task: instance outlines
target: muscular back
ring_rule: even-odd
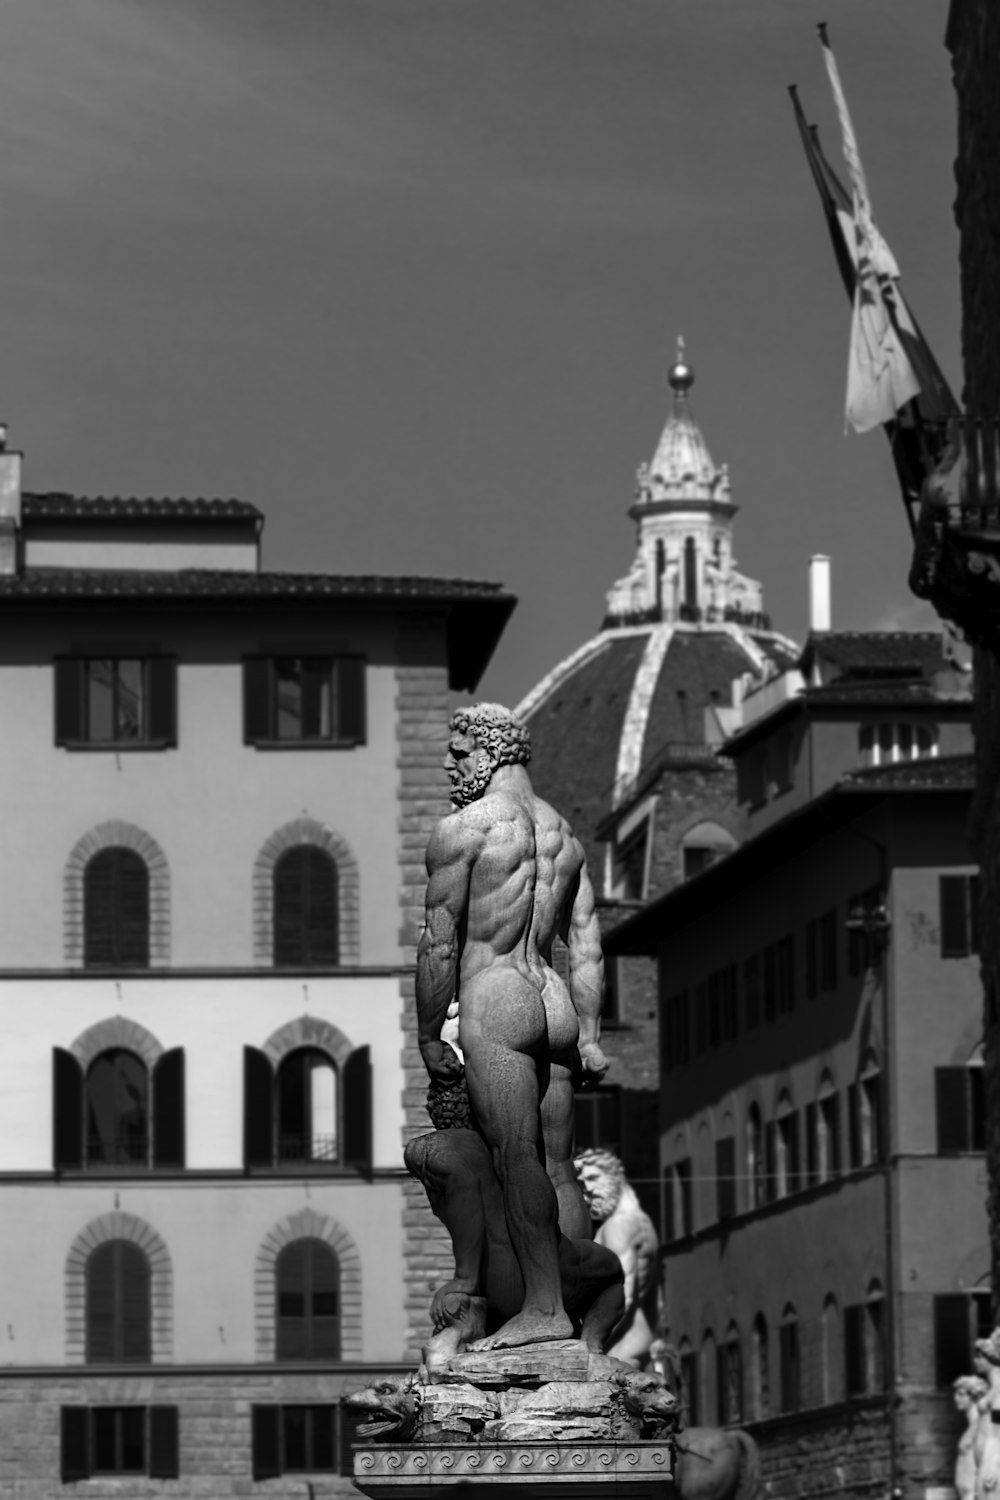
[[[466,979],[500,957],[508,956],[533,968],[550,963],[554,937],[565,927],[576,896],[584,860],[582,848],[561,816],[539,797],[493,790],[448,819],[450,839],[467,845],[472,855],[469,871],[469,893],[460,970]]]

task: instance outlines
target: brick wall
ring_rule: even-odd
[[[431,618],[420,624],[409,615],[398,633],[396,717],[399,753],[398,768],[401,963],[414,966],[423,917],[426,884],[425,849],[435,825],[448,811],[447,783],[442,769],[450,718],[442,620]],[[452,1274],[453,1262],[448,1234],[429,1209],[422,1184],[410,1178],[404,1186],[403,1221],[406,1313],[409,1324],[403,1358],[416,1358],[430,1333],[429,1304],[433,1288]],[[404,1092],[404,1142],[431,1128],[424,1104],[428,1080],[417,1045],[414,980],[412,973],[401,979]]]
[[[747,1425],[761,1451],[761,1474],[768,1500],[798,1500],[802,1497],[836,1495],[844,1500],[884,1500],[889,1481],[889,1441],[885,1399],[880,1397]]]
[[[1000,414],[1000,90],[996,87],[1000,52],[1000,9],[993,0],[952,0],[947,41],[952,54],[958,111],[955,217],[960,231],[964,404],[969,413],[985,417]],[[984,1024],[986,1083],[990,1124],[988,1147],[989,1203],[994,1299],[1000,1298],[1000,785],[995,772],[1000,759],[1000,663],[991,652],[976,650],[974,724],[979,783],[970,826],[976,832],[982,879],[982,959],[986,1005]]]

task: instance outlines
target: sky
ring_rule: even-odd
[[[827,20],[865,165],[875,219],[901,266],[904,290],[955,393],[961,395],[957,232],[952,215],[956,129],[943,0],[728,0],[0,0],[0,418],[25,456],[25,489],[93,495],[238,496],[265,512],[264,564],[267,569],[473,577],[499,581],[520,599],[478,693],[511,704],[600,626],[607,588],[630,568],[636,541],[629,515],[638,464],[650,460],[669,408],[667,374],[680,333],[697,376],[691,403],[714,459],[730,467],[740,569],[762,581],[775,628],[804,637],[808,555],[831,554],[835,628],[933,628],[935,618],[908,593],[909,535],[884,437],[844,435],[843,407],[850,311],[792,117],[786,86],[794,82],[832,162],[842,168],[837,126],[814,24]]]

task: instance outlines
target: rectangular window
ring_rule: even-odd
[[[80,748],[163,748],[177,744],[176,659],[167,656],[81,657],[55,658],[55,744]]]
[[[366,742],[365,661],[361,656],[338,656],[296,656],[252,657],[244,659],[244,742],[259,746],[354,746]]]
[[[778,944],[770,943],[763,949],[763,1011],[765,1020],[773,1020],[776,1016],[778,988]]]
[[[790,934],[779,940],[777,947],[777,975],[778,1009],[779,1014],[788,1014],[794,1010],[795,999],[794,939]]]
[[[986,1125],[984,1075],[982,1066],[939,1067],[935,1069],[935,1083],[938,1155],[964,1152],[981,1152],[986,1150]]]
[[[748,1031],[754,1029],[760,1022],[760,971],[759,956],[755,954],[747,958],[744,962],[743,970],[745,1003],[745,1023]]]
[[[979,952],[979,875],[940,876],[939,881],[940,951],[942,958],[968,957]]]
[[[355,1424],[350,1421],[349,1415],[333,1404],[297,1405],[255,1405],[251,1407],[252,1455],[253,1479],[261,1480],[292,1474],[319,1472],[350,1474],[352,1469],[351,1443]]]
[[[798,1412],[800,1403],[800,1371],[798,1329],[797,1322],[792,1320],[782,1323],[779,1331],[781,1403],[782,1413]]]
[[[730,964],[721,972],[722,1042],[737,1040],[738,1035],[738,973],[736,964]]]
[[[820,990],[824,992],[836,988],[838,981],[838,967],[837,962],[838,942],[837,911],[835,907],[822,915],[819,926],[819,978]]]
[[[705,985],[698,985],[695,990],[694,998],[695,1012],[695,1049],[697,1054],[702,1054],[707,1050],[709,1033],[708,1022],[708,1004],[707,989]]]
[[[690,1040],[689,999],[688,990],[667,997],[664,1006],[663,1041],[664,1045],[664,1068],[668,1069],[686,1064],[690,1057]]]
[[[865,1320],[866,1310],[864,1303],[844,1307],[844,1347],[846,1392],[848,1397],[866,1394]]]
[[[811,919],[806,926],[805,959],[806,976],[805,981],[807,999],[815,999],[819,992],[819,919]]]
[[[604,1149],[620,1156],[622,1147],[621,1093],[617,1085],[590,1087],[577,1091],[575,1097],[574,1134],[576,1152],[591,1149]]]
[[[734,1217],[736,1212],[736,1163],[735,1140],[731,1137],[717,1140],[715,1149],[716,1161],[717,1205],[717,1215],[720,1222]]]
[[[65,1406],[61,1408],[61,1479],[66,1483],[101,1475],[140,1474],[153,1478],[177,1478],[179,1474],[178,1408],[171,1406],[138,1406]]]

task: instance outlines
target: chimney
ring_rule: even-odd
[[[0,575],[14,575],[18,570],[18,533],[21,517],[21,452],[7,449],[7,433],[6,424],[0,423]]]
[[[830,558],[825,555],[813,555],[809,561],[809,625],[810,633],[828,632],[831,628],[831,569]]]

